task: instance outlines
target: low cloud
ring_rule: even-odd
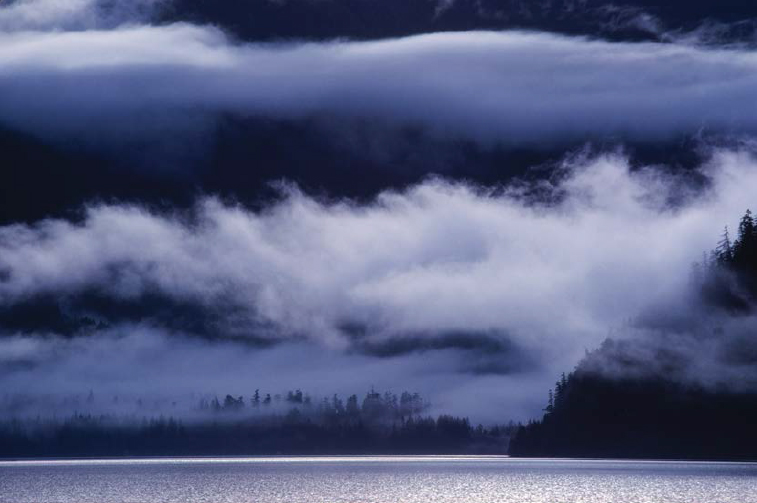
[[[432,34],[386,41],[289,44],[231,44],[223,33],[213,28],[182,24],[164,26],[137,26],[76,32],[20,32],[0,34],[0,125],[42,136],[103,145],[123,144],[138,138],[184,141],[189,134],[202,139],[209,119],[221,113],[288,119],[320,117],[343,120],[366,118],[425,128],[442,138],[467,138],[489,145],[542,145],[612,136],[635,140],[663,140],[704,130],[756,132],[757,120],[747,104],[755,101],[757,59],[751,51],[711,49],[676,44],[616,43],[527,32],[477,32]]]
[[[120,0],[116,1],[106,0],[7,0],[0,7],[0,31],[10,32],[17,31],[86,30],[112,28],[127,23],[135,23],[148,20],[160,5],[167,3],[163,0]]]
[[[0,351],[14,366],[0,360],[0,376],[10,392],[1,397],[0,418],[45,415],[63,416],[85,408],[91,412],[118,413],[128,417],[163,414],[190,418],[199,414],[197,408],[201,397],[216,396],[223,400],[224,395],[243,396],[247,403],[257,388],[263,394],[285,394],[290,390],[300,389],[311,395],[316,403],[337,393],[343,398],[354,393],[361,396],[372,388],[400,393],[405,390],[421,393],[433,406],[429,413],[451,413],[468,416],[477,421],[501,423],[514,419],[527,419],[541,404],[539,399],[547,382],[539,381],[540,374],[526,373],[497,376],[482,374],[455,374],[460,360],[453,351],[445,351],[388,358],[334,352],[322,347],[301,343],[283,344],[265,351],[256,351],[237,344],[202,341],[146,325],[121,325],[99,333],[97,337],[68,339],[41,334],[0,338]],[[86,405],[89,390],[94,391],[95,403]]]
[[[679,371],[680,380],[757,383],[741,357],[755,351],[746,335],[751,319],[706,321],[727,327],[734,337],[699,345],[704,328],[657,338],[660,305],[689,317],[690,265],[717,241],[720,230],[753,205],[757,186],[757,158],[747,148],[715,151],[709,161],[686,176],[660,166],[632,167],[623,153],[571,157],[548,179],[489,188],[447,179],[430,179],[399,191],[383,191],[369,202],[319,199],[282,184],[278,200],[254,212],[242,203],[201,196],[192,211],[158,210],[141,204],[91,203],[74,216],[0,227],[0,371],[5,386],[33,393],[75,393],[100,385],[104,393],[137,395],[149,390],[167,396],[195,392],[249,394],[258,387],[277,392],[300,387],[316,393],[353,393],[369,388],[422,391],[442,410],[492,419],[498,412],[522,419],[542,408],[541,391],[613,332],[646,343],[632,347],[653,372],[661,347],[677,346],[694,364]],[[0,126],[48,140],[120,153],[153,143],[162,145],[147,156],[175,148],[199,156],[221,115],[313,123],[336,144],[350,144],[349,125],[364,122],[383,132],[407,126],[434,145],[461,139],[485,146],[555,148],[596,138],[658,142],[705,132],[756,134],[757,54],[745,49],[708,48],[688,43],[620,43],[528,32],[443,33],[372,42],[245,44],[232,41],[218,28],[188,24],[141,25],[156,1],[18,0],[0,8]],[[369,135],[383,154],[394,138]]]
[[[699,387],[712,391],[754,392],[757,388],[757,373],[754,366],[757,361],[757,345],[754,340],[755,315],[734,316],[708,309],[702,306],[683,305],[672,301],[665,308],[684,318],[670,320],[670,313],[657,313],[658,319],[646,319],[614,331],[613,337],[607,340],[583,362],[580,368],[584,371],[597,372],[610,378],[657,379]],[[665,327],[656,326],[661,322],[667,322]]]
[[[528,378],[543,386],[611,334],[654,307],[668,305],[689,295],[690,264],[714,244],[723,225],[731,223],[752,203],[757,183],[757,159],[748,151],[720,151],[698,172],[709,180],[706,189],[691,189],[677,177],[662,175],[660,169],[631,169],[622,154],[570,160],[551,183],[541,182],[541,194],[551,194],[548,205],[528,199],[522,186],[515,185],[494,191],[435,179],[401,192],[386,192],[370,203],[316,200],[288,187],[279,201],[257,212],[210,198],[201,201],[190,213],[158,212],[134,205],[93,205],[75,221],[57,219],[0,228],[0,302],[5,306],[19,305],[42,296],[71,300],[93,292],[116,303],[130,303],[152,295],[195,308],[199,316],[223,314],[203,344],[231,345],[256,354],[303,345],[338,358],[356,358],[383,366],[430,358],[447,362],[429,373],[441,384],[457,375],[463,387],[479,380]],[[538,397],[513,399],[512,406],[520,410],[536,410]],[[107,327],[122,327],[123,320],[94,312],[88,314]],[[140,318],[170,336],[147,308]],[[83,331],[94,341],[109,329],[91,325]],[[263,350],[258,343],[262,336],[274,344]],[[374,382],[384,373],[367,373]],[[309,366],[300,358],[292,366]],[[247,336],[254,344],[242,344]]]

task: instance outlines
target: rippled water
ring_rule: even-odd
[[[475,503],[513,502],[526,503],[632,502],[669,503],[757,503],[757,463],[719,463],[558,460],[523,460],[498,457],[298,457],[41,461],[0,462],[0,501],[18,503],[206,502],[305,503],[369,502],[394,503],[466,502]]]

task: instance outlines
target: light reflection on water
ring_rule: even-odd
[[[142,503],[146,502],[297,503],[417,503],[443,502],[488,503],[616,503],[757,503],[757,463],[732,463],[644,461],[515,459],[493,456],[377,456],[345,457],[324,456],[318,457],[187,458],[88,460],[40,460],[0,462],[0,501],[18,503]]]

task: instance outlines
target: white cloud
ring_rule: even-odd
[[[60,32],[21,32],[0,34],[0,123],[39,134],[87,138],[111,135],[116,142],[124,132],[167,135],[188,121],[188,115],[227,112],[286,118],[318,116],[375,118],[398,124],[418,124],[444,135],[508,144],[537,144],[618,134],[633,139],[663,139],[704,129],[757,131],[757,118],[748,105],[757,99],[757,55],[747,50],[718,50],[671,44],[614,43],[536,33],[510,32],[478,32],[431,34],[401,39],[370,42],[233,45],[216,29],[181,24],[157,27],[137,26],[104,31]],[[160,127],[151,128],[150,115],[161,118]]]
[[[111,3],[106,0],[6,0],[0,7],[0,31],[51,30],[82,30],[117,26],[123,23],[132,23],[147,19],[152,11],[162,0],[119,0]]]
[[[495,401],[509,384],[508,401],[520,411],[537,411],[541,400],[531,390],[543,388],[610,333],[650,307],[662,305],[686,292],[690,263],[713,245],[724,223],[733,223],[757,194],[757,160],[748,152],[719,152],[703,170],[713,184],[704,194],[671,208],[666,202],[683,187],[654,169],[631,170],[625,157],[610,155],[576,161],[552,190],[564,197],[550,206],[528,204],[513,186],[499,192],[443,180],[429,181],[400,192],[386,192],[370,203],[319,201],[291,189],[281,201],[257,213],[210,198],[199,201],[192,215],[155,212],[137,205],[102,204],[90,206],[79,222],[60,219],[0,227],[0,302],[7,307],[42,294],[65,297],[92,290],[121,301],[153,293],[208,309],[233,307],[235,335],[269,326],[268,334],[293,343],[262,352],[192,342],[162,326],[119,325],[88,339],[9,337],[0,340],[0,352],[9,360],[39,359],[41,363],[3,380],[32,391],[66,381],[72,389],[93,380],[143,390],[147,382],[163,390],[209,382],[219,388],[246,379],[293,387],[318,382],[319,391],[359,392],[341,386],[417,387],[443,403],[445,387],[457,403],[474,389]],[[711,49],[674,44],[617,43],[524,32],[478,32],[433,34],[386,41],[291,44],[234,44],[218,29],[182,24],[163,26],[120,25],[152,1],[131,1],[105,16],[96,0],[21,0],[0,8],[0,125],[55,139],[84,140],[102,147],[137,137],[174,137],[184,147],[184,133],[202,131],[202,120],[221,112],[282,118],[327,117],[332,122],[369,117],[382,123],[420,125],[438,134],[492,143],[541,145],[611,135],[638,140],[663,140],[704,129],[757,133],[757,56],[753,51]],[[509,376],[465,376],[453,349],[382,359],[353,354],[356,343],[343,326],[362,326],[370,343],[460,331],[506,338],[530,355],[538,355],[542,367]]]
[[[191,215],[155,212],[135,205],[93,205],[76,222],[58,219],[0,227],[0,302],[7,307],[42,294],[63,300],[92,289],[120,303],[152,293],[211,312],[233,311],[230,327],[218,325],[219,337],[228,329],[238,336],[266,327],[266,335],[285,342],[268,350],[219,338],[211,343],[189,339],[146,314],[144,325],[119,324],[72,339],[21,333],[0,340],[0,351],[36,363],[3,376],[4,383],[30,393],[77,392],[94,382],[101,392],[173,394],[197,391],[243,394],[246,383],[278,391],[297,386],[322,394],[359,392],[368,387],[420,390],[443,410],[492,421],[536,415],[543,404],[543,390],[610,334],[649,338],[652,348],[669,341],[686,354],[699,356],[679,377],[710,380],[752,379],[748,364],[724,362],[720,355],[741,354],[750,319],[739,322],[733,338],[691,345],[691,340],[632,328],[638,314],[687,308],[690,264],[713,246],[724,223],[733,225],[757,192],[757,160],[749,152],[719,152],[701,171],[712,180],[708,190],[671,208],[665,202],[682,190],[681,183],[652,169],[632,171],[622,156],[605,156],[566,164],[564,178],[552,188],[563,197],[551,206],[528,204],[514,187],[494,192],[458,183],[430,181],[401,192],[386,192],[370,203],[320,202],[291,189],[280,202],[257,213],[210,198],[201,201]],[[459,347],[398,353],[389,359],[364,350],[363,344],[417,344],[451,332],[474,338],[483,333],[492,340],[511,341],[514,353]],[[501,375],[477,372],[477,366],[518,363],[523,365]],[[359,341],[343,329],[346,324],[363,327],[365,333]]]
[[[93,289],[121,300],[157,292],[171,298],[206,306],[231,305],[245,313],[247,322],[275,326],[279,338],[304,336],[334,348],[348,348],[352,342],[339,328],[346,323],[365,325],[376,340],[399,334],[463,330],[505,333],[520,346],[544,352],[562,365],[571,365],[586,347],[592,347],[643,309],[679,295],[686,288],[691,263],[714,244],[723,225],[736,219],[751,202],[757,183],[757,162],[747,153],[721,153],[707,168],[714,184],[706,196],[673,210],[663,204],[677,187],[651,170],[631,171],[622,156],[602,156],[575,167],[557,189],[566,192],[562,202],[548,207],[529,205],[508,191],[495,196],[463,184],[431,181],[398,193],[383,193],[373,204],[321,203],[293,190],[279,203],[258,214],[208,198],[200,203],[191,222],[184,216],[157,214],[136,206],[102,205],[89,207],[81,223],[48,219],[33,226],[17,225],[0,228],[0,267],[7,279],[0,284],[0,298],[6,305],[39,294],[74,294]]]

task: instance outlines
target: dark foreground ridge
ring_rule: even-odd
[[[665,330],[653,331],[647,338],[608,340],[597,350],[588,354],[572,374],[562,377],[550,393],[543,418],[520,428],[511,442],[510,453],[515,456],[546,457],[653,458],[727,460],[757,460],[757,393],[749,372],[757,363],[757,355],[753,353],[754,328],[747,323],[757,304],[757,225],[748,210],[740,222],[737,236],[733,241],[727,228],[717,248],[692,268],[693,299],[704,313],[696,320],[673,321]],[[707,365],[694,366],[693,357],[709,362],[722,360],[745,369],[737,383],[733,383],[733,376],[723,379],[707,374]]]
[[[662,379],[611,379],[590,370],[592,355],[562,383],[542,419],[520,428],[510,446],[512,456],[534,457],[631,458],[728,460],[757,460],[757,394],[718,392],[667,382]],[[598,352],[616,351],[618,347],[609,343]]]

